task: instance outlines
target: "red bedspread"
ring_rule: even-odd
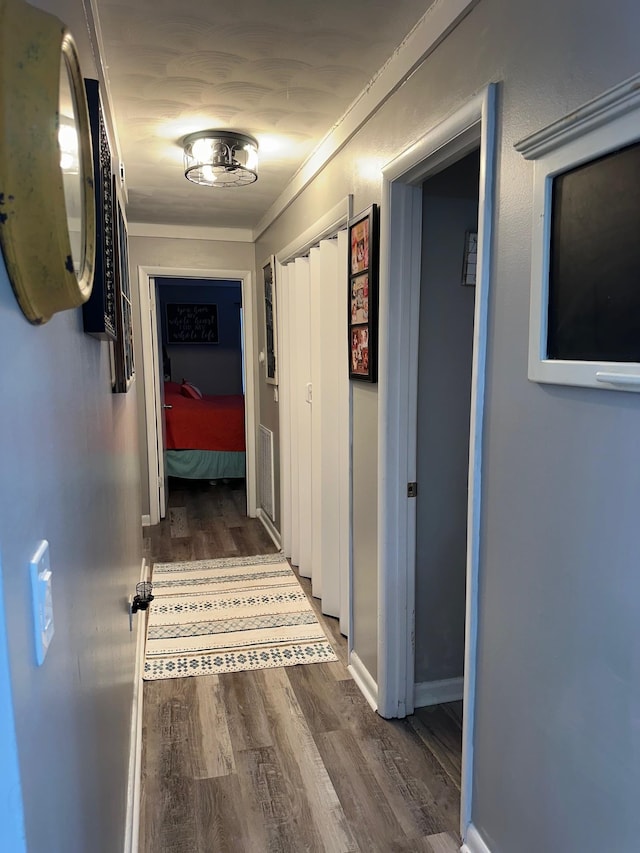
[[[170,386],[176,383],[166,383],[165,388],[165,403],[173,408],[165,410],[166,418],[166,449],[237,451],[245,451],[244,414],[244,399],[242,395],[226,396],[205,396],[201,399],[193,399],[185,397]]]

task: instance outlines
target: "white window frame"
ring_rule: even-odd
[[[552,179],[557,175],[640,140],[640,73],[620,84],[556,122],[517,143],[515,147],[525,158],[534,161],[533,230],[531,276],[528,378],[536,382],[596,388],[604,390],[640,391],[640,363],[549,359],[547,353],[551,210]]]

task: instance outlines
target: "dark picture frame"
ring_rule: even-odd
[[[262,266],[262,271],[264,291],[265,323],[265,360],[266,382],[273,385],[278,385],[277,342],[277,300],[276,295],[275,256],[271,256]]]
[[[131,386],[135,375],[133,337],[133,315],[129,272],[128,241],[127,227],[117,194],[115,176],[112,188],[114,203],[114,251],[116,319],[117,339],[113,342],[114,362],[114,370],[113,393],[126,393]]]
[[[96,232],[96,245],[93,290],[89,299],[83,306],[83,325],[84,331],[100,340],[115,341],[117,337],[117,310],[115,246],[116,237],[115,208],[115,197],[113,193],[111,152],[102,107],[98,80],[84,79],[93,149]]]
[[[348,225],[348,329],[349,379],[373,383],[377,381],[378,305],[379,235],[379,217],[378,206],[374,204],[349,220]]]

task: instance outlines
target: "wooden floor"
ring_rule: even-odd
[[[372,711],[346,670],[346,641],[339,633],[337,620],[321,616],[306,580],[301,581],[339,656],[339,662],[144,683],[143,760],[140,853],[299,853],[363,851],[370,853],[453,853],[459,849],[460,754],[461,750],[460,707],[456,704],[423,710],[402,721],[385,721]],[[243,484],[236,482],[214,485],[171,480],[168,515],[160,526],[145,529],[147,555],[156,562],[274,552],[274,545],[258,520],[245,518]]]

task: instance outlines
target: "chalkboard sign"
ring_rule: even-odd
[[[617,362],[640,362],[640,241],[638,231],[640,223],[640,144],[634,144],[556,176],[553,181],[549,282],[548,357],[552,359]]]
[[[178,304],[166,303],[167,344],[218,344],[218,313],[216,304]]]

